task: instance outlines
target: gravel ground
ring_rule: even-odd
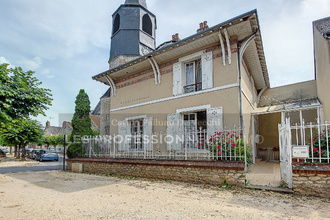
[[[165,181],[81,174],[59,171],[0,174],[0,219],[135,219],[330,219],[330,200],[311,197],[305,197],[261,191],[213,187],[202,185]]]
[[[34,166],[40,164],[40,163],[41,162],[26,158],[26,160],[24,161],[20,161],[20,159],[15,159],[13,155],[8,155],[5,157],[0,157],[0,168],[3,167],[21,167]]]

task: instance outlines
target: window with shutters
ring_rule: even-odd
[[[173,64],[173,95],[180,95],[185,93],[189,93],[203,90],[213,88],[213,63],[212,52],[201,51],[196,53],[195,53],[179,59],[179,62]]]

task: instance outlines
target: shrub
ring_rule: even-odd
[[[70,144],[67,150],[67,154],[68,158],[80,157],[84,156],[86,152],[85,149],[82,148],[81,143],[79,143],[75,142],[75,143]]]
[[[211,137],[209,139],[206,145],[206,148],[212,152],[213,152],[215,157],[219,160],[243,161],[245,160],[244,143],[244,141],[243,134],[234,131],[232,132],[217,132]],[[246,146],[247,160],[248,163],[252,163],[251,158],[251,148],[250,146]]]
[[[313,129],[313,135],[308,140],[308,144],[310,147],[310,160],[312,157],[317,160],[317,159],[321,158],[321,162],[326,163],[327,161],[328,155],[330,152],[328,154],[328,147],[326,146],[330,145],[330,130],[329,128],[328,133],[326,130],[322,130],[319,136],[317,129]],[[327,136],[328,134],[328,138]]]

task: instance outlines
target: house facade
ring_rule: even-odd
[[[138,58],[120,65],[118,59],[129,58],[137,53],[127,54],[117,47],[115,55],[110,54],[110,69],[93,77],[93,79],[109,85],[111,89],[109,122],[110,126],[109,134],[125,136],[139,134],[150,136],[155,133],[163,132],[170,136],[183,132],[205,131],[204,136],[195,138],[210,138],[217,132],[235,127],[243,129],[247,142],[251,145],[252,139],[251,113],[257,106],[258,96],[263,89],[269,87],[269,81],[256,9],[246,13],[212,27],[208,27],[206,22],[201,23],[197,33],[182,40],[178,39],[178,35],[174,35],[172,41],[167,42],[145,54],[144,35],[148,35],[151,40],[156,29],[156,24],[151,21],[152,29],[149,33],[143,30],[143,18],[149,14],[145,4],[138,1],[126,1],[114,14],[113,29],[112,38],[116,43],[116,35],[125,30],[125,25],[117,27],[116,19],[122,10],[139,10],[141,22],[136,23],[141,38],[134,38],[141,49]],[[145,147],[152,151],[152,145],[148,144],[136,146],[132,146],[130,139],[118,147],[121,150],[138,149],[143,150]],[[174,143],[163,147],[172,147],[177,150],[183,148],[182,143]],[[194,148],[198,148],[196,141]]]
[[[256,176],[248,177],[247,159],[252,158],[252,163],[261,160],[281,163],[267,163],[279,167],[280,173],[272,173],[270,179],[278,178],[277,186],[284,182],[299,193],[325,196],[330,190],[328,182],[330,158],[329,154],[330,124],[325,122],[330,120],[330,100],[327,96],[330,92],[330,62],[329,47],[330,19],[326,18],[313,22],[314,34],[315,80],[308,81],[274,88],[270,88],[257,11],[253,10],[211,27],[205,22],[200,23],[196,33],[181,40],[178,34],[173,34],[172,39],[156,47],[155,36],[157,26],[156,17],[149,11],[145,0],[127,0],[113,14],[113,30],[111,34],[111,46],[108,70],[94,76],[93,79],[109,86],[109,90],[102,96],[95,111],[100,117],[100,137],[84,138],[83,143],[87,158],[80,158],[69,161],[69,169],[74,170],[76,163],[83,163],[86,172],[114,173],[137,176],[218,184],[227,181],[234,185],[245,186],[250,179],[257,179]],[[298,162],[302,161],[306,164],[292,164],[292,157]],[[316,167],[314,163],[322,164]]]

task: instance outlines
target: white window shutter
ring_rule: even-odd
[[[126,139],[126,135],[127,135],[129,131],[128,124],[126,120],[122,121],[121,120],[118,124],[118,135],[119,137],[115,140],[118,141],[118,150],[120,151],[124,151],[126,149],[125,147]],[[128,150],[128,146],[126,146],[127,147]]]
[[[182,144],[177,141],[177,136],[181,138],[181,134],[182,136],[183,134],[181,127],[181,114],[168,114],[167,117],[167,133],[168,139],[167,137],[168,142],[167,145],[167,149],[168,151],[173,150],[179,151],[182,150]],[[173,142],[168,141],[170,140],[173,140]]]
[[[217,108],[213,108],[207,109],[207,133],[209,138],[215,135],[215,132],[218,132],[223,131],[223,112],[222,107],[215,107]]]
[[[173,64],[173,95],[178,95],[183,93],[183,89],[182,68],[182,63],[180,62],[178,62]]]
[[[206,52],[201,55],[202,67],[202,89],[206,89],[213,88],[213,62],[212,51],[210,52]]]
[[[153,117],[147,117],[146,119],[145,117],[143,124],[144,134],[143,140],[145,149],[148,151],[152,151],[153,149],[152,137],[153,133]]]

